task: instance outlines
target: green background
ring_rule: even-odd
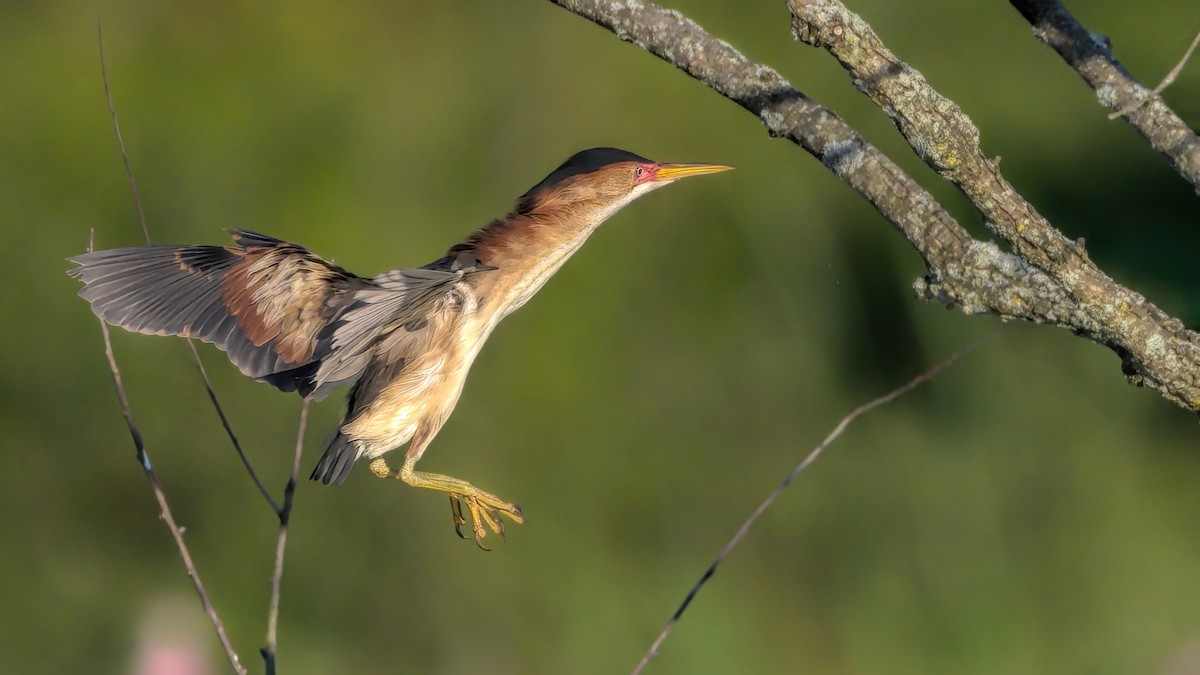
[[[362,275],[426,263],[495,215],[577,149],[611,144],[663,161],[730,163],[739,171],[687,181],[641,200],[612,219],[527,307],[504,323],[479,357],[459,407],[420,465],[466,478],[524,506],[528,519],[487,555],[453,535],[444,497],[375,479],[361,467],[338,489],[303,482],[297,494],[283,586],[278,659],[283,673],[605,673],[629,671],[719,548],[770,489],[851,407],[882,393],[1000,324],[912,300],[910,282],[924,271],[919,258],[867,205],[796,146],[768,138],[755,118],[664,63],[547,2],[5,2],[0,9],[0,180],[3,439],[0,672],[130,673],[151,644],[199,650],[214,673],[227,670],[138,467],[114,397],[96,322],[64,273],[95,227],[98,248],[141,243],[104,99],[96,41],[96,18],[103,19],[110,80],[154,239],[172,243],[223,243],[225,227],[247,227],[298,242]],[[859,421],[769,511],[694,602],[648,673],[1200,673],[1200,433],[1196,418],[1125,382],[1112,352],[1057,329],[1020,324],[922,389]],[[1123,122],[1107,120],[1092,93],[1005,2],[853,2],[893,50],[965,109],[1017,188],[1112,275],[1193,326],[1199,322],[1200,207],[1191,189]],[[181,341],[118,333],[114,344],[150,454],[216,606],[244,660],[259,673],[277,524],[223,436]],[[838,112],[926,184],[973,232],[985,236],[976,213],[922,164],[827,54],[792,41],[785,3],[677,0],[671,4]],[[1174,64],[1200,26],[1195,0],[1144,2],[1071,3],[1087,27],[1111,36],[1122,62],[1151,85]],[[217,350],[201,350],[236,430],[265,481],[278,493],[288,473],[299,401],[241,377]],[[340,393],[314,409],[302,470],[307,475],[343,409]],[[1200,120],[1200,61],[1165,96],[1194,128]]]

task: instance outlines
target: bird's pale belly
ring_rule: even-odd
[[[455,407],[463,389],[469,368],[483,343],[482,339],[477,341],[455,340],[455,345],[449,349],[433,350],[409,363],[395,380],[387,385],[377,399],[342,427],[342,431],[359,447],[359,457],[376,458],[422,435],[430,438],[437,433]]]

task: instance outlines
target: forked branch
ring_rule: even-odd
[[[934,91],[919,73],[892,55],[864,22],[835,0],[791,1],[796,36],[805,41],[827,48],[873,99],[887,110],[919,156],[968,195],[993,230],[1012,244],[1016,255],[1003,252],[994,242],[973,239],[924,189],[835,114],[802,94],[774,70],[747,58],[729,44],[713,37],[681,13],[636,0],[551,0],[678,67],[760,118],[772,136],[786,137],[807,150],[863,196],[900,231],[923,258],[930,273],[914,283],[918,296],[972,313],[983,313],[1060,326],[1114,350],[1121,358],[1123,372],[1134,384],[1150,386],[1184,409],[1200,413],[1200,337],[1135,292],[1113,281],[1089,259],[1081,242],[1069,240],[1022,198],[978,148],[978,130],[954,103]]]

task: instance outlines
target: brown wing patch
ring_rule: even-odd
[[[311,387],[310,378],[330,348],[319,337],[348,305],[353,291],[373,284],[319,258],[298,245],[239,230],[233,234],[240,246],[139,247],[93,252],[72,259],[81,266],[69,272],[86,283],[79,294],[91,303],[94,312],[108,322],[136,332],[194,337],[218,346],[245,374],[262,379],[285,391],[299,390],[305,394]]]
[[[335,283],[345,280],[345,274],[298,247],[283,246],[235,251],[243,259],[230,268],[221,285],[221,293],[224,304],[253,344],[259,346],[270,343],[278,355],[290,364],[297,365],[309,362],[313,356],[318,334],[329,321],[330,300],[337,294]]]

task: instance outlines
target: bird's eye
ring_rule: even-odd
[[[639,165],[635,167],[635,178],[641,178],[644,172],[644,168]]]

